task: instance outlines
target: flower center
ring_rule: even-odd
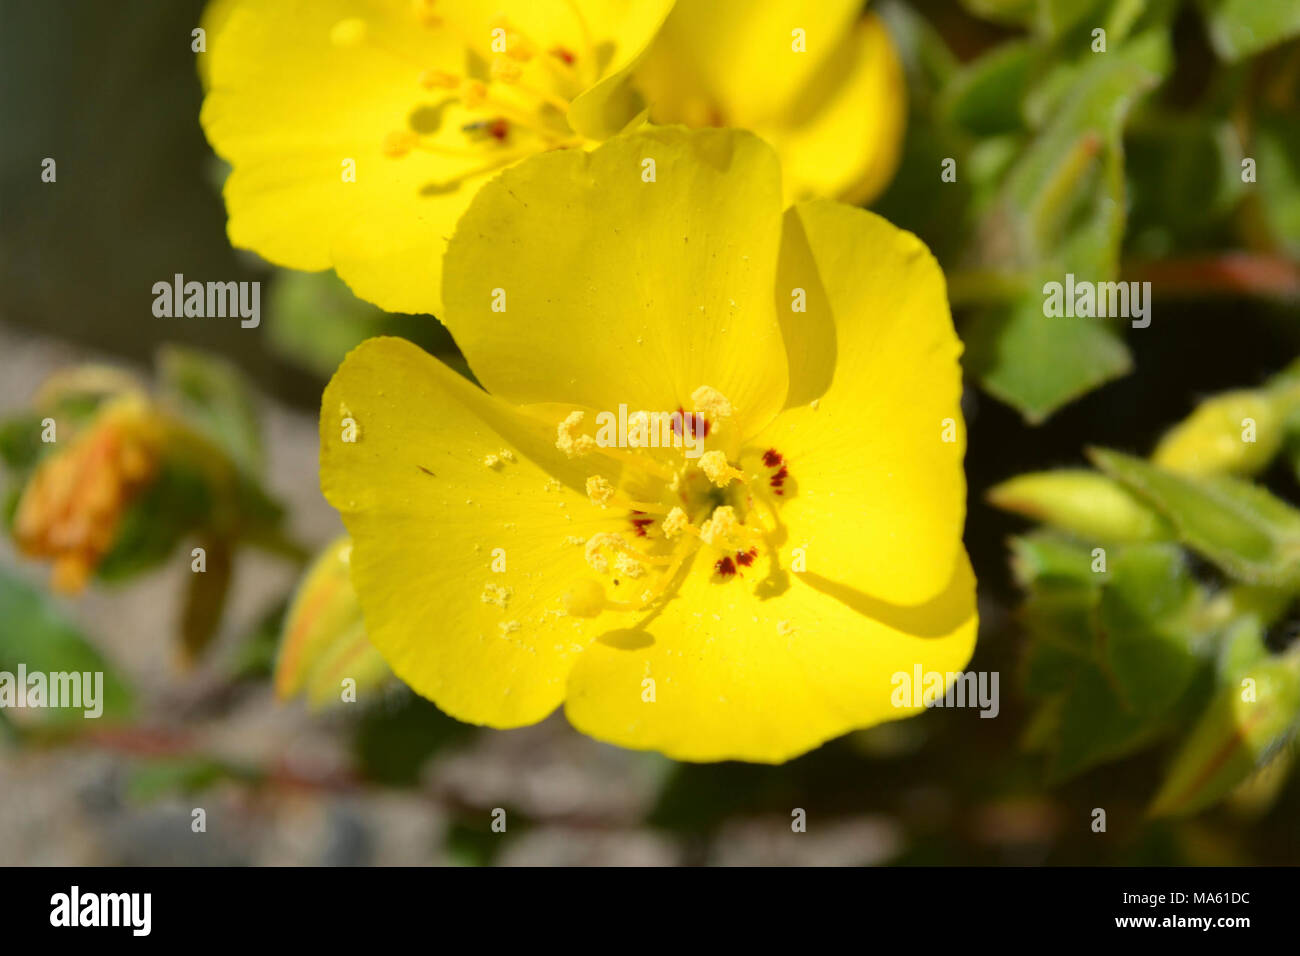
[[[338,48],[377,47],[411,65],[412,95],[417,100],[402,124],[386,133],[381,144],[382,153],[393,160],[421,153],[464,161],[464,169],[452,179],[431,183],[423,189],[435,194],[540,151],[581,146],[585,140],[573,132],[566,120],[571,101],[596,79],[597,62],[585,21],[574,4],[574,12],[587,48],[579,52],[563,46],[544,47],[500,14],[483,36],[471,36],[440,15],[435,0],[412,0],[411,13],[420,28],[452,34],[464,49],[465,68],[459,72],[444,69],[445,64],[420,63],[407,52],[391,47],[359,16],[338,21],[331,31],[331,42]],[[456,121],[446,119],[454,112]]]
[[[583,542],[587,563],[593,573],[565,596],[566,612],[589,618],[608,610],[642,612],[669,598],[687,573],[706,573],[715,584],[743,578],[763,554],[776,572],[777,546],[783,531],[779,515],[790,471],[779,450],[744,447],[731,430],[732,404],[716,390],[705,385],[691,394],[695,412],[652,413],[640,411],[627,416],[626,437],[606,427],[589,434],[584,412],[573,412],[558,425],[556,445],[569,456],[589,460],[593,468],[585,489],[592,502],[619,515],[620,530],[597,533]],[[704,561],[692,560],[700,552]]]

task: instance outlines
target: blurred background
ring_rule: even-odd
[[[198,127],[202,94],[189,41],[203,6],[196,0],[1,2],[0,18],[0,418],[25,416],[50,376],[89,365],[124,369],[150,390],[185,387],[186,366],[221,402],[237,389],[257,432],[258,496],[279,505],[273,542],[237,551],[220,595],[191,594],[190,535],[177,534],[167,558],[117,582],[96,581],[75,597],[50,593],[48,566],[21,559],[7,537],[0,546],[0,654],[28,653],[36,634],[81,661],[97,654],[131,700],[123,715],[90,730],[4,724],[0,739],[0,864],[1293,864],[1300,860],[1300,780],[1293,774],[1260,798],[1227,800],[1186,818],[1150,819],[1146,811],[1178,742],[1161,739],[1057,780],[1024,742],[1036,708],[1019,683],[1028,641],[1007,541],[1031,524],[985,503],[985,491],[1017,473],[1084,465],[1088,445],[1144,455],[1208,394],[1262,385],[1300,354],[1296,243],[1246,199],[1214,193],[1242,156],[1217,131],[1270,82],[1300,73],[1293,38],[1228,65],[1212,43],[1205,4],[1171,4],[1164,22],[1173,65],[1123,131],[1130,195],[1121,269],[1137,278],[1159,265],[1153,326],[1124,334],[1132,364],[1096,374],[1079,398],[1044,411],[989,374],[990,328],[1014,322],[990,308],[981,262],[999,237],[977,174],[941,187],[935,173],[945,155],[992,167],[1032,148],[1034,131],[1003,120],[1027,81],[970,65],[1011,43],[1050,44],[1007,3],[875,2],[905,55],[912,108],[903,160],[892,187],[872,208],[923,237],[948,270],[959,332],[967,341],[970,513],[965,537],[978,573],[982,627],[972,669],[1002,674],[1000,717],[952,709],[846,736],[783,766],[687,765],[603,745],[574,733],[559,715],[536,727],[501,733],[459,725],[396,685],[366,696],[372,702],[313,711],[300,699],[278,702],[270,680],[284,612],[308,558],[343,531],[318,490],[316,412],[322,384],[349,345],[376,331],[403,333],[454,364],[456,348],[432,317],[387,316],[354,299],[331,277],[284,273],[228,245],[220,186],[226,172]],[[152,285],[179,272],[194,280],[261,280],[262,326],[243,330],[237,321],[155,318]],[[1298,173],[1300,117],[1293,94],[1274,105],[1290,131],[1276,147]],[[1281,498],[1300,502],[1294,471],[1279,461],[1258,477]],[[212,633],[194,633],[194,607],[211,609]],[[491,832],[492,809],[509,811],[508,833]],[[808,833],[790,832],[792,809],[807,810]],[[43,158],[57,159],[57,183],[41,182]],[[191,832],[192,810],[206,810],[206,835]],[[1096,807],[1107,809],[1107,832],[1091,829]],[[1222,269],[1224,252],[1255,257]],[[1030,352],[1051,372],[1052,353]]]

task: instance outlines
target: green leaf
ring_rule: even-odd
[[[1300,5],[1291,0],[1200,0],[1211,41],[1217,53],[1229,62],[1253,55],[1300,33]]]
[[[347,287],[333,272],[309,273],[285,270],[277,273],[270,295],[268,332],[272,349],[322,377],[330,376],[346,354],[363,340],[380,333],[384,313],[378,308],[355,297]]]
[[[168,345],[159,354],[159,388],[161,400],[221,449],[248,475],[262,474],[264,463],[261,434],[256,402],[245,380],[236,367],[225,361],[193,350]]]
[[[444,714],[431,703],[409,692],[402,692],[380,705],[366,709],[357,727],[353,743],[358,763],[364,776],[371,781],[397,786],[410,786],[418,782],[424,762],[442,747],[465,738],[474,729]]]
[[[1253,146],[1262,215],[1281,246],[1294,257],[1300,257],[1300,119],[1294,111],[1261,110],[1256,119],[1255,137]],[[1296,17],[1300,20],[1300,4],[1295,4]]]
[[[192,561],[181,619],[180,634],[182,652],[185,660],[192,663],[198,659],[217,633],[233,573],[233,555],[230,542],[219,539],[204,539],[201,543],[204,553],[204,571],[194,571]]]
[[[1268,655],[1264,631],[1258,621],[1248,618],[1232,623],[1224,634],[1216,664],[1217,674],[1222,682],[1235,683],[1240,676],[1266,659]]]
[[[70,623],[45,595],[0,571],[0,671],[16,674],[19,663],[24,665],[28,673],[103,673],[103,718],[113,720],[129,716],[133,706],[133,694],[126,683],[74,625]],[[46,708],[13,712],[28,715],[46,725],[72,725],[84,719],[84,710]]]
[[[975,316],[961,328],[966,347],[965,365],[988,392],[1020,411],[1031,425],[1041,423],[1060,407],[1110,381],[1128,374],[1133,368],[1129,350],[1113,329],[1100,320],[1044,316],[1041,294],[1028,296],[1015,306],[987,311]]]
[[[183,538],[208,521],[214,510],[214,496],[206,475],[176,460],[164,459],[153,482],[126,510],[118,527],[112,548],[96,569],[96,576],[104,582],[118,582],[152,569],[164,562],[173,554]]]
[[[1038,32],[1050,38],[1057,37],[1087,21],[1094,22],[1100,26],[1100,13],[1108,0],[1037,0],[1035,22]]]
[[[1024,128],[1024,119],[1020,106],[1036,63],[1038,47],[1029,41],[1012,41],[998,46],[963,67],[944,91],[942,110],[946,121],[956,124],[977,135],[996,135]]]
[[[1300,715],[1300,668],[1293,658],[1263,660],[1245,671],[1241,680],[1221,687],[1175,757],[1149,812],[1154,816],[1186,815],[1211,805],[1276,756],[1295,731]]]
[[[41,441],[43,415],[33,412],[19,415],[0,422],[0,459],[8,469],[21,473],[26,472],[34,466],[43,453],[50,445]]]
[[[1110,678],[1097,666],[1087,665],[1078,669],[1061,709],[1058,745],[1049,764],[1049,780],[1059,782],[1100,763],[1115,759],[1140,748],[1155,739],[1162,729],[1161,723],[1146,714],[1130,709],[1118,693]]]
[[[962,5],[972,14],[981,18],[1013,25],[1025,25],[1030,21],[1035,12],[1037,0],[961,0]]]
[[[1163,30],[1150,30],[1113,52],[1088,58],[1051,112],[1047,124],[1007,174],[1007,179],[980,226],[984,259],[977,266],[1023,277],[1020,296],[976,315],[962,329],[967,346],[967,366],[987,391],[1021,411],[1030,423],[1039,423],[1061,406],[1132,369],[1128,349],[1104,320],[1045,316],[1043,285],[1072,273],[1088,281],[1111,281],[1117,275],[1126,204],[1121,129],[1132,107],[1159,81],[1168,59],[1168,39]]]
[[[1146,258],[1160,258],[1176,250],[1212,246],[1227,229],[1227,220],[1247,188],[1241,178],[1244,150],[1236,129],[1225,117],[1178,116],[1149,119],[1126,135],[1126,173],[1132,204],[1129,214],[1128,230],[1132,249]],[[1191,194],[1198,198],[1194,204],[1186,200]]]
[[[1265,490],[1242,480],[1228,477],[1196,478],[1166,471],[1139,459],[1111,451],[1092,449],[1089,454],[1098,466],[1148,501],[1171,521],[1181,541],[1242,582],[1277,587],[1300,588],[1300,513]]]
[[[332,270],[316,273],[282,270],[277,273],[269,298],[267,331],[272,349],[291,362],[323,378],[331,376],[347,353],[367,338],[383,335],[392,335],[408,338],[468,377],[468,368],[445,327],[429,316],[390,314],[356,297]]]
[[[1177,700],[1190,681],[1199,663],[1193,615],[1202,602],[1199,590],[1186,569],[1181,550],[1174,544],[1147,544],[1128,547],[1114,554],[1110,562],[1110,579],[1102,594],[1099,612],[1106,666],[1115,679],[1115,688],[1130,711],[1141,715],[1159,714]]]
[[[1011,539],[1012,569],[1018,583],[1024,588],[1038,583],[1078,585],[1085,587],[1096,587],[1103,581],[1105,576],[1092,570],[1093,558],[1090,550],[1073,539],[1051,530],[1038,530]]]
[[[1058,587],[1037,590],[1030,595],[1021,611],[1021,619],[1031,639],[1024,661],[1023,679],[1026,692],[1032,696],[1042,697],[1068,688],[1079,670],[1095,665],[1095,620],[1100,596],[1097,590]]]

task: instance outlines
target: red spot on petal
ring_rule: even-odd
[[[576,61],[576,55],[572,52],[562,46],[557,45],[548,51],[549,54],[561,60],[568,65],[573,65]]]
[[[679,437],[693,439],[699,434],[706,439],[711,432],[711,424],[706,417],[699,413],[686,413],[680,404],[672,420],[672,431]]]
[[[766,451],[763,455],[763,461],[766,466],[770,468],[774,468],[782,464],[784,460],[783,457],[775,448]]]
[[[717,561],[714,566],[715,573],[723,577],[730,577],[736,574],[736,566],[730,556],[725,556]]]
[[[504,141],[507,137],[509,133],[509,124],[504,118],[496,118],[489,124],[488,129],[489,134],[498,141]]]
[[[737,552],[735,561],[740,565],[747,567],[752,566],[757,556],[757,549],[752,548],[744,552]]]

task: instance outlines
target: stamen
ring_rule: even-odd
[[[728,539],[733,538],[741,524],[737,521],[734,509],[730,506],[720,506],[715,508],[710,518],[701,525],[699,538],[707,544],[719,547],[723,546]]]
[[[614,564],[617,572],[629,578],[638,579],[644,575],[645,569],[643,564],[630,554],[621,552],[615,555]]]
[[[608,502],[614,495],[614,487],[608,480],[600,476],[592,476],[587,479],[586,490],[588,497],[593,503],[603,508],[608,506]]]
[[[725,453],[715,450],[704,453],[699,460],[700,467],[712,483],[718,487],[724,487],[734,480],[745,481],[744,473],[738,469],[731,466],[727,460]]]
[[[685,511],[679,507],[674,507],[662,522],[662,528],[664,535],[668,538],[674,538],[688,530],[695,530],[691,525]]]
[[[716,425],[733,414],[733,408],[729,400],[714,388],[706,385],[698,387],[691,395],[696,410],[707,416],[711,423]]]
[[[579,429],[585,417],[585,413],[581,411],[573,411],[557,427],[557,434],[556,447],[571,458],[577,457],[587,454],[596,447],[595,440],[591,436],[579,433]]]

